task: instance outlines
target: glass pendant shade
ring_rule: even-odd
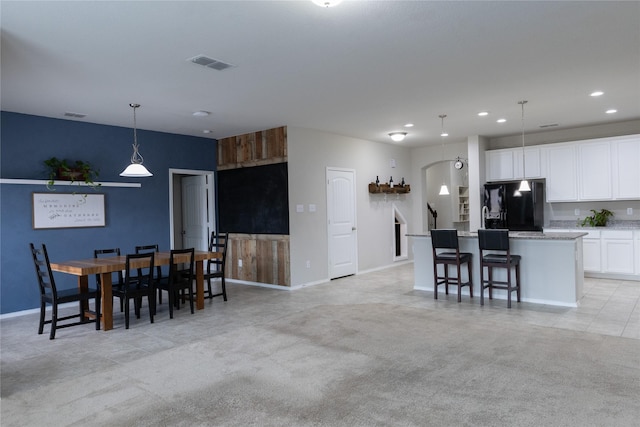
[[[137,163],[133,163],[128,165],[122,173],[120,173],[120,176],[127,177],[149,177],[154,175],[148,171],[144,165]]]
[[[526,180],[522,180],[519,187],[518,191],[522,192],[526,192],[531,191],[531,189],[528,181]]]
[[[440,189],[439,194],[440,195],[448,195],[450,194],[446,184],[443,183]]]

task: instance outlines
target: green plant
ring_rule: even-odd
[[[102,185],[93,181],[99,176],[99,171],[92,166],[89,162],[78,160],[72,162],[65,159],[60,159],[53,157],[45,160],[44,163],[48,168],[49,180],[47,184],[47,188],[53,191],[53,186],[56,180],[75,182],[83,182],[88,186],[95,190]]]
[[[585,217],[585,218],[580,225],[585,226],[598,227],[605,226],[609,218],[614,215],[612,212],[606,209],[602,209],[598,211],[592,209],[591,211],[593,215]]]

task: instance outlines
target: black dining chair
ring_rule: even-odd
[[[40,248],[36,248],[33,243],[30,243],[30,247],[39,285],[41,307],[38,334],[42,334],[44,329],[44,324],[51,324],[50,339],[54,340],[57,329],[94,322],[96,330],[100,330],[101,312],[101,293],[99,288],[89,288],[82,290],[78,288],[64,289],[57,289],[53,275],[45,243]],[[79,313],[61,317],[58,317],[59,305],[71,302],[79,302]],[[84,311],[83,306],[87,306],[92,298],[95,302],[95,315],[94,319],[87,319]],[[45,320],[46,304],[52,305],[52,315],[50,320]],[[65,321],[77,318],[80,320],[70,323],[58,324],[59,321]]]
[[[159,244],[151,244],[149,245],[143,245],[135,246],[135,253],[137,254],[155,252],[155,253],[159,252]],[[155,278],[156,284],[164,277],[162,270],[162,266],[156,266]],[[158,292],[157,303],[162,305],[162,292],[158,287]]]
[[[194,299],[193,288],[195,251],[193,247],[188,249],[174,249],[170,251],[170,257],[169,272],[168,276],[157,282],[158,288],[167,291],[169,298],[169,304],[170,318],[173,319],[173,308],[180,309],[180,296],[183,292],[187,292],[190,305],[191,313],[194,314]]]
[[[111,248],[107,249],[94,249],[94,258],[99,258],[107,256],[112,257],[121,255],[120,248]],[[124,284],[124,277],[122,271],[117,272],[112,274],[112,290],[121,289]],[[95,277],[97,286],[101,288],[101,275],[96,273]],[[124,300],[120,297],[120,311],[123,312],[124,308]]]
[[[494,229],[478,229],[478,238],[480,254],[480,286],[481,284],[480,304],[484,306],[484,290],[489,289],[489,299],[493,298],[492,289],[501,289],[507,291],[507,307],[511,309],[512,296],[512,292],[516,292],[517,303],[521,301],[520,268],[521,255],[511,254],[509,242],[508,230]],[[501,268],[506,269],[506,280],[495,280],[493,276],[493,268]],[[515,269],[515,285],[512,279],[512,269]],[[488,279],[485,280],[484,269],[487,268]]]
[[[207,281],[207,289],[205,292],[205,297],[209,299],[219,296],[223,296],[223,300],[227,302],[227,297],[225,279],[225,274],[226,258],[228,237],[228,233],[216,233],[215,231],[211,233],[209,245],[209,252],[222,252],[222,258],[211,259],[207,261],[207,268],[203,278]],[[213,294],[211,280],[214,279],[220,279],[221,287],[221,291],[217,293]]]
[[[438,299],[438,285],[445,284],[445,292],[448,296],[449,290],[449,285],[456,285],[458,288],[458,302],[461,302],[461,289],[465,286],[469,287],[470,298],[473,298],[472,267],[471,269],[472,258],[472,254],[468,252],[460,252],[458,239],[457,230],[453,229],[432,229],[430,232],[432,244],[433,263],[434,275],[434,299]],[[467,264],[467,274],[468,280],[463,283],[461,268],[462,264]],[[449,269],[450,266],[456,266],[456,276],[451,276]],[[443,273],[439,276],[438,269],[439,264],[443,266]]]
[[[154,277],[154,262],[155,252],[135,254],[126,254],[125,275],[124,282],[122,287],[118,289],[113,289],[113,294],[124,301],[125,323],[125,328],[129,330],[129,322],[130,316],[129,301],[134,299],[134,313],[139,320],[143,297],[147,296],[150,318],[150,322],[154,324],[154,315],[156,310],[155,301],[156,285]]]

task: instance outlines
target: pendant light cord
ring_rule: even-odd
[[[133,153],[131,157],[131,164],[143,164],[143,158],[138,149],[137,136],[136,112],[136,109],[141,105],[133,103],[129,105],[133,108],[134,124],[134,143],[132,144],[133,148]]]
[[[524,105],[529,101],[525,100],[521,100],[523,101],[518,102],[521,106],[522,114],[521,112],[522,132],[522,156],[523,166],[522,164],[523,170],[523,180],[526,180],[525,163],[525,140],[524,119]]]

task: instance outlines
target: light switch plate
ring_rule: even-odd
[[[316,205],[314,204],[309,204],[308,208],[309,212],[316,212]]]
[[[304,205],[302,204],[297,204],[296,207],[296,212],[299,213],[303,213],[304,211]]]
[[[574,210],[574,215],[579,216],[580,214],[580,210],[581,209],[577,208],[575,209]]]
[[[633,215],[633,208],[629,207],[631,208],[627,208],[627,215]]]

